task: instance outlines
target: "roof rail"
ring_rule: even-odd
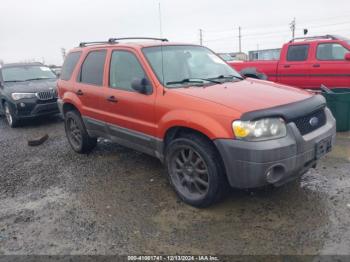
[[[168,39],[164,38],[160,38],[146,37],[127,37],[123,38],[111,38],[107,41],[110,42],[117,43],[117,41],[122,40],[155,40],[164,42],[168,42]]]
[[[123,38],[109,38],[108,41],[103,41],[85,42],[81,42],[79,45],[79,47],[85,47],[89,45],[109,44],[117,44],[119,40],[155,40],[164,42],[168,42],[168,39],[164,38],[160,38],[144,37],[127,37]]]
[[[92,42],[81,42],[79,45],[79,47],[85,47],[89,45],[94,45],[111,44],[114,42],[104,41],[96,41]]]
[[[319,36],[303,37],[298,37],[293,39],[289,41],[291,43],[296,41],[294,40],[307,40],[320,39],[324,39],[339,40],[339,38],[333,35],[322,35],[324,36]]]

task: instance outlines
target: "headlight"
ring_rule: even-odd
[[[250,141],[258,141],[275,139],[280,138],[286,136],[286,126],[284,120],[281,118],[267,118],[254,121],[244,121],[238,120],[233,122],[232,125],[233,131],[237,139],[245,140]]]
[[[35,98],[35,93],[12,93],[11,95],[13,100],[18,100],[28,98]]]

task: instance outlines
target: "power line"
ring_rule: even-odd
[[[336,23],[323,25],[313,26],[309,26],[310,28],[314,28],[327,27],[341,25],[345,24],[349,24],[350,22],[350,21],[348,21],[344,22]]]
[[[314,26],[311,24],[314,24],[313,21],[319,21],[330,20],[338,18],[342,18],[347,17],[350,13],[342,16],[335,16],[326,18],[322,18],[309,20],[300,20],[302,21],[301,25],[304,26]],[[264,24],[266,25],[261,25],[244,27],[245,31],[252,31],[266,29],[266,27],[273,28],[278,28],[285,27],[282,25],[276,26],[276,24]],[[232,32],[232,29],[228,29],[226,30],[203,30],[203,32],[210,33],[223,33]],[[342,22],[338,23],[334,23],[334,25],[349,23],[347,22]],[[324,26],[322,25],[314,25],[317,26]]]
[[[257,38],[261,36],[275,36],[286,35],[282,33],[284,33],[287,31],[285,30],[279,30],[281,31],[277,31],[266,33],[257,33],[253,34],[253,33],[244,35],[246,34],[241,35],[241,37],[248,38]],[[325,24],[317,26],[311,26],[313,27],[306,26],[304,26],[309,28],[307,29],[319,28],[330,27],[343,24],[350,24],[350,21],[345,22],[330,24]],[[219,38],[209,39],[204,42],[213,42],[223,40],[227,40],[235,38],[239,38],[239,36],[234,36],[230,35],[230,36],[221,37]],[[296,25],[294,30],[298,29],[297,28]],[[295,33],[294,31],[294,35],[295,37]]]

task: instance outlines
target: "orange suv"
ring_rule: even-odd
[[[59,96],[58,105],[65,119],[65,128],[68,140],[72,148],[79,153],[87,153],[96,146],[98,137],[104,137],[120,144],[159,158],[166,166],[171,184],[180,198],[188,204],[198,207],[208,206],[222,197],[229,187],[242,188],[251,188],[263,186],[268,184],[281,185],[300,176],[316,165],[317,160],[330,151],[335,139],[335,120],[326,106],[324,97],[291,87],[255,79],[244,79],[222,59],[206,47],[189,44],[171,43],[164,39],[146,38],[145,42],[127,42],[122,38],[99,42],[81,43],[79,47],[72,50],[66,58],[58,84]]]

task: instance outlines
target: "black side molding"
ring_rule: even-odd
[[[299,117],[313,112],[326,107],[326,102],[325,98],[321,95],[315,95],[311,97],[304,100],[292,103],[270,108],[261,110],[246,112],[241,116],[241,120],[246,121],[256,120],[268,117],[282,117],[286,122],[290,122],[295,119]]]

